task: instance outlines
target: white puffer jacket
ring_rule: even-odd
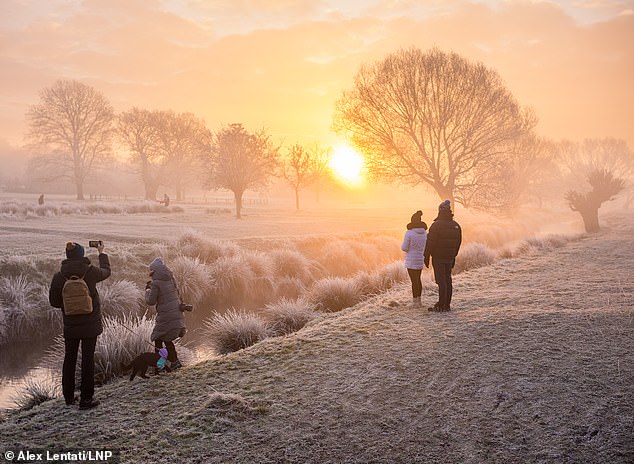
[[[401,249],[406,252],[405,261],[405,267],[409,269],[424,269],[424,255],[423,255],[427,239],[427,231],[423,228],[415,228],[406,231]]]

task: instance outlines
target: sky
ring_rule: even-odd
[[[522,106],[532,107],[539,119],[538,133],[552,139],[612,136],[625,139],[634,150],[634,0],[567,0],[555,1],[475,0],[216,0],[1,0],[0,46],[0,156],[18,155],[26,129],[25,114],[29,106],[39,102],[39,93],[59,79],[75,79],[92,86],[108,98],[118,112],[134,107],[191,112],[203,119],[213,131],[236,121],[253,131],[263,128],[284,144],[320,142],[333,145],[339,138],[330,130],[335,102],[350,87],[361,65],[373,63],[402,48],[417,47],[424,50],[433,47],[453,51],[496,70]]]

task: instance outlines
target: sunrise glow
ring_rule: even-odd
[[[349,186],[359,186],[363,181],[364,157],[348,145],[343,144],[334,148],[330,161],[330,167],[338,180]]]

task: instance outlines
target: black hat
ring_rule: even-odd
[[[66,255],[68,259],[75,259],[84,257],[84,248],[80,244],[73,242],[66,242]]]

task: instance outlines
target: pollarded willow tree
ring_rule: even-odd
[[[449,199],[467,206],[486,208],[503,207],[508,201],[507,189],[515,188],[508,180],[507,172],[527,145],[523,141],[530,137],[536,122],[533,112],[521,108],[496,72],[479,63],[473,63],[455,53],[446,53],[434,48],[425,54],[419,49],[400,50],[375,64],[363,66],[356,75],[353,88],[345,92],[337,102],[333,125],[336,131],[345,135],[365,154],[369,172],[378,178],[416,185],[423,183],[432,187],[442,199]]]
[[[224,128],[214,135],[210,142],[207,153],[203,156],[206,168],[206,185],[211,188],[224,188],[233,192],[236,206],[236,217],[241,219],[242,201],[243,194],[246,190],[262,188],[266,186],[275,174],[279,164],[279,150],[273,146],[268,135],[263,130],[253,133],[247,132],[241,124],[235,123]]]
[[[104,96],[93,88],[77,81],[59,80],[52,87],[42,90],[39,103],[31,106],[26,113],[29,129],[26,135],[30,148],[36,152],[33,165],[41,171],[43,180],[48,181],[64,178],[71,180],[75,184],[77,200],[84,200],[84,184],[95,164],[106,159],[110,155],[113,131],[114,112],[111,105]]]

